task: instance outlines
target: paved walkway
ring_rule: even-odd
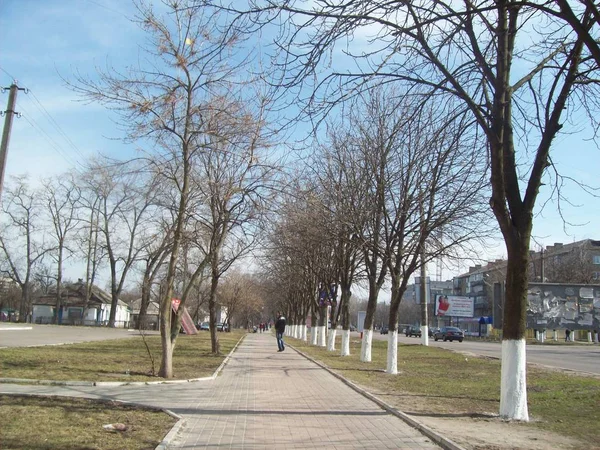
[[[338,380],[327,372],[289,348],[282,352],[277,352],[275,338],[269,333],[248,335],[231,358],[220,376],[215,381],[165,385],[101,387],[62,386],[31,386],[0,384],[0,392],[22,392],[108,398],[167,408],[185,418],[185,424],[169,447],[175,449],[226,448],[247,449],[263,448],[282,449],[326,448],[330,449],[367,448],[410,449],[438,449],[437,445],[398,418],[388,413]]]

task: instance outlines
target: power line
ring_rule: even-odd
[[[3,68],[0,65],[0,70],[9,76],[12,80],[16,80],[16,78],[11,74]]]
[[[27,117],[31,114],[27,114],[22,116],[48,143],[65,161],[72,165],[76,166],[83,167],[83,166],[78,160],[74,159],[63,149],[61,147],[32,117]],[[26,110],[21,106],[22,111]]]
[[[74,151],[79,155],[83,155],[83,153],[64,131],[52,116],[42,104],[34,93],[31,89],[29,92],[32,96],[35,101],[34,106],[36,106],[41,113],[45,115],[48,120],[55,129],[67,142]]]
[[[43,137],[58,154],[70,164],[84,169],[84,165],[76,158],[73,158],[60,144],[49,135],[39,123],[35,120],[31,114],[27,113],[26,109],[21,104],[19,108],[28,114],[22,117]],[[26,88],[28,94],[31,94],[34,100],[33,105],[48,121],[51,125],[58,133],[79,156],[84,154],[62,129],[58,123],[52,116],[37,97],[30,89]],[[0,65],[0,70],[10,77],[14,80],[17,79]]]

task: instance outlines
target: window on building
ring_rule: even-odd
[[[600,265],[600,255],[593,255],[593,264]]]
[[[595,280],[599,280],[600,278],[600,272],[592,272],[592,278]]]

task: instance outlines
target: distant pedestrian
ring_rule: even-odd
[[[565,342],[571,341],[570,340],[571,331],[570,329],[566,329],[565,332]]]
[[[278,317],[275,323],[276,336],[278,347],[278,351],[281,352],[285,350],[285,347],[283,339],[283,335],[285,331],[286,324],[286,320],[284,316],[278,311],[277,317]]]

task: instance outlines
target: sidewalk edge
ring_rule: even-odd
[[[455,442],[441,435],[434,430],[404,413],[398,410],[341,375],[337,373],[321,362],[308,355],[291,345],[287,344],[291,348],[305,358],[322,368],[357,392],[375,403],[383,409],[402,420],[419,431],[446,450],[467,450]]]
[[[162,441],[155,448],[155,450],[167,450],[179,432],[183,427],[186,421],[180,416],[167,409],[162,409],[165,413],[178,420],[173,426],[170,431],[166,434]]]

